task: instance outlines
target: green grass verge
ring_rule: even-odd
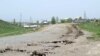
[[[90,39],[96,40],[100,40],[100,24],[95,22],[90,22],[92,23],[89,22],[87,23],[81,23],[80,22],[79,27],[86,30],[90,32],[93,32],[94,33],[92,38]]]
[[[20,28],[20,27],[16,29],[9,29],[11,28],[7,29],[1,31],[3,32],[0,32],[0,37],[9,36],[22,34],[32,32],[34,31],[31,29],[30,29]]]
[[[12,24],[8,22],[1,20],[0,21],[0,37],[4,36],[15,35],[16,35],[29,32],[33,30],[31,28],[27,28],[27,29],[22,27],[15,24]]]

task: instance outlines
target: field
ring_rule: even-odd
[[[80,28],[81,28],[93,33],[93,35],[92,39],[96,40],[100,40],[100,24],[96,22],[90,22],[86,23],[83,23],[79,24]]]
[[[24,33],[32,31],[32,29],[26,29],[17,25],[12,24],[8,22],[1,20],[0,21],[0,38],[2,36],[15,35]]]

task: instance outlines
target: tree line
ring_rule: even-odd
[[[72,18],[65,19],[61,19],[57,17],[54,17],[54,15],[51,19],[51,24],[62,23],[71,23],[72,22]]]

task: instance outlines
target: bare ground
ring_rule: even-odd
[[[86,31],[80,30],[76,25],[72,24],[58,24],[56,25],[51,25],[47,27],[45,27],[42,31],[31,33],[15,36],[11,36],[2,38],[0,40],[0,56],[100,56],[100,43],[99,41],[94,42],[87,40],[87,37],[90,37],[91,35],[92,34]]]

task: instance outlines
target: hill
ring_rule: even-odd
[[[17,25],[13,24],[10,23],[2,20],[0,20],[0,36],[13,35],[24,33],[32,30],[33,29],[26,29]]]

